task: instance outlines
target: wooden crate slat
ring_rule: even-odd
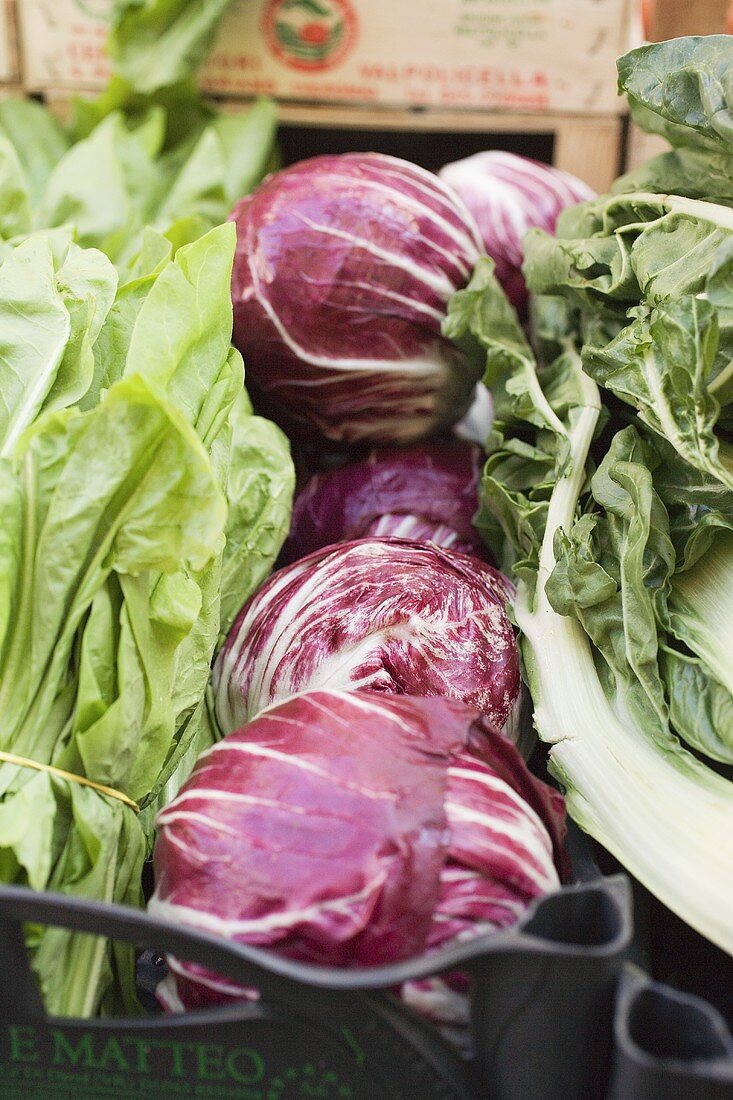
[[[19,54],[15,7],[15,0],[0,0],[0,83],[5,84],[17,84],[20,78]]]
[[[299,15],[282,0],[233,0],[202,72],[202,84],[209,93],[240,98],[261,94],[305,101],[444,106],[461,110],[578,111],[603,115],[624,111],[615,89],[614,59],[627,48],[634,0],[491,0],[490,4],[469,3],[464,0],[328,0],[311,22],[310,33],[326,33],[333,22],[339,33],[323,55],[303,57],[297,51],[306,42],[300,35]],[[112,0],[17,0],[21,25],[25,83],[35,92],[49,86],[101,88],[110,72],[104,44]]]

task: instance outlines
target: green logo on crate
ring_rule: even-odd
[[[54,1027],[39,1029],[32,1025],[18,1024],[0,1031],[0,1096],[3,1100],[60,1096],[77,1100],[98,1100],[112,1096],[117,1100],[137,1100],[154,1095],[229,1100],[305,1100],[316,1097],[326,1100],[354,1100],[354,1090],[338,1071],[321,1059],[290,1064],[276,1057],[271,1065],[268,1055],[253,1047],[228,1043],[152,1038],[149,1034],[123,1033],[119,1035]]]
[[[321,71],[334,67],[349,53],[357,38],[357,20],[349,0],[269,0],[264,9],[262,20],[262,30],[270,48],[277,58],[290,67],[300,70]]]

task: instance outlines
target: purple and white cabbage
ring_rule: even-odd
[[[512,737],[520,736],[522,696],[517,642],[505,608],[515,593],[510,583],[487,562],[430,544],[397,538],[366,538],[327,547],[277,571],[243,608],[215,662],[212,680],[216,717],[222,733],[231,733],[271,704],[311,689],[370,689],[392,694],[446,696],[473,705]]]
[[[522,313],[526,308],[527,291],[521,269],[524,256],[523,239],[529,228],[540,227],[553,234],[559,215],[566,207],[595,197],[595,192],[582,181],[570,174],[540,162],[503,151],[485,151],[446,165],[439,171],[439,177],[457,192],[475,219],[481,234],[485,250],[495,260],[497,276],[513,305]]]
[[[394,536],[432,542],[440,546],[486,558],[489,552],[471,522],[478,508],[477,490],[485,455],[477,445],[457,440],[423,443],[404,448],[374,449],[366,458],[313,476],[298,495],[294,503],[290,535],[284,549],[285,561],[294,561],[329,544],[365,537]]]
[[[478,230],[459,197],[436,176],[401,159],[374,153],[348,153],[310,158],[271,175],[233,210],[238,240],[233,273],[234,341],[247,363],[248,381],[255,383],[268,411],[296,434],[311,437],[314,432],[339,443],[410,443],[462,418],[484,367],[440,334],[450,295],[467,284],[482,248]]]
[[[532,776],[513,745],[474,709],[456,701],[380,695],[376,693],[317,691],[290,698],[203,753],[179,795],[158,815],[154,863],[156,886],[149,908],[161,916],[242,943],[269,946],[290,957],[322,964],[364,967],[410,958],[516,923],[532,900],[558,888],[565,873],[563,801],[561,795]],[[174,1011],[227,1002],[254,994],[198,966],[169,958],[170,973],[158,994],[165,1007]],[[450,1003],[460,979],[451,986],[418,984],[404,991],[409,1001],[433,1016]]]

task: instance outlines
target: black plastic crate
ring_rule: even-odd
[[[11,887],[0,888],[1,957],[0,1100],[125,1100],[129,1098],[204,1097],[209,1100],[287,1100],[314,1096],[329,1100],[664,1100],[733,1099],[733,1041],[721,1015],[703,1000],[658,984],[627,964],[633,935],[631,888],[625,875],[601,878],[590,864],[576,858],[581,880],[536,903],[516,928],[416,961],[358,971],[301,964],[261,949],[236,945],[164,922],[141,911]],[[115,1020],[61,1020],[46,1017],[27,959],[21,926],[24,921],[58,925],[107,936],[201,964],[262,991],[258,1002],[182,1015]],[[458,968],[469,969],[476,1061],[469,1066],[433,1027],[402,1005],[389,990],[404,981]],[[149,951],[141,956],[142,989],[153,985],[156,968]]]

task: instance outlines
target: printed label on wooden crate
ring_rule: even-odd
[[[284,99],[538,111],[551,110],[608,113],[623,109],[616,92],[615,58],[626,48],[629,0],[385,0],[235,0],[221,28],[202,79],[208,91],[232,97],[266,93]],[[23,28],[25,77],[29,87],[99,87],[109,71],[103,44],[112,0],[19,0]]]

